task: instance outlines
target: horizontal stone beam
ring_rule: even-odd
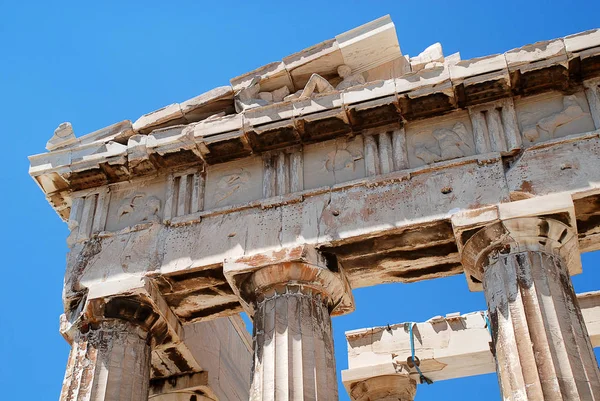
[[[422,323],[416,323],[413,327],[415,354],[420,362],[419,366],[424,375],[433,382],[495,372],[495,363],[490,347],[491,338],[483,311],[461,315],[455,312],[444,317],[438,316]],[[342,382],[350,395],[354,385],[371,377],[400,374],[407,374],[419,382],[419,376],[415,368],[410,363],[411,356],[410,339],[408,328],[410,323],[403,323],[384,327],[377,327],[350,331],[346,332],[348,347],[348,369],[342,372]],[[594,347],[600,346],[600,291],[577,294],[587,329]]]
[[[507,159],[499,153],[469,156],[404,170],[341,182],[287,194],[188,213],[195,197],[194,185],[201,179],[192,171],[186,171],[166,183],[162,178],[138,183],[140,195],[131,195],[131,185],[111,188],[107,194],[80,192],[77,209],[73,212],[71,242],[65,290],[66,299],[80,299],[80,288],[90,288],[100,283],[107,285],[104,278],[144,275],[152,278],[168,305],[182,322],[188,323],[241,312],[239,301],[226,280],[222,268],[222,261],[252,255],[267,255],[302,245],[312,245],[337,258],[353,288],[388,282],[408,282],[463,273],[458,251],[461,242],[453,228],[452,216],[459,212],[484,213],[517,200],[562,193],[573,204],[572,223],[577,225],[581,250],[587,252],[600,249],[600,130],[546,141],[529,147],[516,156]],[[238,173],[234,182],[243,184],[246,176]],[[219,190],[217,185],[205,189],[212,194]],[[178,204],[183,208],[182,214],[177,216]],[[96,223],[104,231],[94,232]],[[248,192],[257,190],[252,186],[246,186]],[[242,163],[239,168],[250,168]]]
[[[190,357],[199,362],[200,366],[196,371],[190,371],[168,359],[173,354],[167,349],[153,351],[152,360],[153,375],[150,384],[150,401],[188,401],[193,399],[197,401],[212,400],[246,401],[249,397],[250,375],[252,363],[252,340],[240,315],[235,315],[205,322],[198,322],[184,326],[183,341],[178,346],[183,346]],[[169,375],[161,374],[165,369],[173,368]]]

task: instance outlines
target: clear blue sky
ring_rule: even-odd
[[[71,121],[78,136],[125,119],[133,120],[164,105],[185,100],[217,86],[228,84],[229,79],[386,14],[392,14],[403,53],[415,55],[434,42],[441,42],[446,55],[459,51],[464,59],[501,52],[533,42],[600,27],[600,2],[596,1],[353,1],[238,2],[164,1],[115,1],[80,2],[0,0],[0,111],[3,147],[3,187],[0,198],[4,229],[0,233],[3,284],[0,293],[0,400],[58,400],[69,348],[58,332],[58,317],[62,310],[61,293],[65,262],[67,230],[28,175],[28,155],[43,152],[46,141],[60,122]],[[482,293],[469,293],[463,276],[406,285],[391,285],[355,290],[357,312],[334,320],[337,370],[346,368],[345,330],[406,321],[421,321],[442,313],[475,311],[485,307]],[[417,400],[499,400],[495,374],[419,386]],[[600,289],[599,254],[583,255],[584,274],[573,279],[578,292]],[[340,399],[347,400],[346,392],[340,388]]]

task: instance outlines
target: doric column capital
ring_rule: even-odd
[[[148,388],[150,379],[151,349],[149,341],[149,332],[139,325],[126,320],[116,319],[105,319],[98,321],[90,322],[81,326],[73,335],[72,349],[70,353],[60,398],[61,401],[74,401],[86,399],[90,400],[113,401],[121,400],[142,401],[148,400]]]
[[[170,309],[156,288],[148,278],[142,277],[135,277],[113,283],[104,283],[96,287],[89,288],[86,296],[75,306],[60,317],[60,332],[70,344],[79,332],[87,332],[90,328],[99,327],[104,321],[122,321],[135,326],[147,334],[155,347],[167,342],[177,342],[183,335],[183,329],[179,321]]]
[[[490,258],[497,258],[499,254],[533,251],[538,251],[559,256],[563,259],[571,276],[582,272],[579,250],[576,221],[573,200],[569,194],[554,194],[501,204],[475,210],[467,210],[456,213],[451,217],[455,236],[469,288],[473,291],[483,291],[482,283],[483,265],[491,265]]]
[[[224,274],[248,314],[254,318],[254,360],[250,401],[260,401],[271,399],[295,401],[306,399],[333,401],[338,399],[331,316],[351,312],[354,306],[351,289],[335,257],[329,257],[308,246],[299,246],[262,254],[246,256],[235,260],[224,261]]]
[[[348,313],[354,310],[354,302],[350,286],[336,258],[326,256],[309,246],[300,246],[262,254],[247,256],[234,260],[224,261],[224,274],[234,291],[238,296],[244,308],[250,315],[254,314],[256,304],[269,297],[291,291],[306,293],[321,297],[327,305],[331,315],[340,315]]]
[[[391,375],[386,375],[371,377],[359,382],[354,383],[350,391],[350,396],[353,401],[410,401],[414,400],[417,385],[416,381],[406,374],[393,374]]]
[[[484,266],[490,266],[492,259],[497,259],[499,254],[516,253],[520,252],[533,251],[561,256],[566,263],[569,272],[573,274],[578,273],[581,269],[578,249],[577,236],[575,228],[553,217],[521,217],[496,222],[482,228],[475,232],[467,241],[464,246],[461,257],[463,266],[467,274],[482,282]]]

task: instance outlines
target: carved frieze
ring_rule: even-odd
[[[410,121],[403,126],[393,125],[364,130],[362,134],[269,152],[236,161],[168,173],[156,178],[112,185],[103,189],[99,191],[80,193],[74,197],[69,225],[72,231],[68,241],[70,245],[85,241],[96,232],[105,231],[114,232],[143,223],[165,221],[207,210],[219,208],[321,187],[330,186],[358,179],[489,152],[510,152],[530,144],[562,136],[595,130],[594,121],[588,102],[595,104],[599,90],[598,81],[587,81],[585,90],[571,95],[564,95],[557,92],[519,99],[515,107],[511,98],[472,107],[444,116],[414,122]]]
[[[558,92],[552,92],[516,100],[515,105],[522,134],[524,146],[573,134],[584,133],[595,129],[588,104],[584,94],[580,92],[570,95],[565,95]]]
[[[585,93],[587,98],[590,111],[596,129],[600,129],[600,79],[592,79],[594,80],[585,81],[583,84],[585,89]]]
[[[129,226],[145,222],[158,222],[159,218],[158,213],[160,212],[161,202],[157,197],[140,193],[136,193],[124,199],[120,204],[117,211],[117,220],[122,224]]]
[[[340,138],[319,143],[312,144],[304,146],[304,189],[311,189],[323,186],[329,186],[348,181],[365,177],[365,162],[363,154],[363,136],[357,136],[353,138]]]
[[[110,187],[111,194],[110,203],[108,210],[105,231],[116,232],[128,227],[146,223],[159,223],[164,213],[165,195],[165,178],[161,177],[153,180],[140,180],[129,183],[118,184]]]
[[[205,205],[206,209],[221,207],[236,204],[248,202],[262,198],[262,180],[263,170],[262,159],[259,157],[251,157],[241,160],[216,165],[208,166],[207,171]]]
[[[467,114],[463,112],[459,112],[445,118],[428,119],[414,123],[410,123],[406,125],[408,149],[408,158],[410,167],[416,167],[437,162],[454,159],[467,156],[474,155],[476,152],[471,124]]]

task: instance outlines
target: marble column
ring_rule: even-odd
[[[463,254],[463,263],[467,273],[482,282],[490,317],[498,377],[504,400],[600,400],[600,375],[592,347],[572,285],[568,267],[574,259],[579,257],[575,230],[559,220],[542,217],[524,217],[497,222],[479,230],[466,242]]]
[[[325,298],[309,289],[289,284],[257,303],[254,318],[254,353],[253,378],[251,392],[251,400],[338,400],[337,385],[331,319]]]
[[[256,257],[225,264],[225,273],[248,312],[254,318],[254,358],[250,401],[298,401],[302,400],[337,401],[338,397],[331,315],[345,313],[353,309],[351,291],[336,262],[328,262],[313,251],[306,252],[301,248],[297,255],[275,264],[256,266],[255,262],[267,259]],[[289,252],[294,255],[295,249]]]
[[[353,401],[413,401],[415,397],[417,384],[416,381],[405,374],[397,374],[395,375],[387,375],[371,377],[361,382],[355,384],[352,388],[350,395]]]
[[[99,322],[84,325],[73,335],[72,348],[69,357],[60,400],[65,401],[77,401],[81,400],[100,401],[116,401],[120,400],[137,401],[147,401],[149,393],[151,350],[148,332],[139,326],[120,319],[108,319]]]

